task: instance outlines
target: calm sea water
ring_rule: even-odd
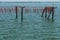
[[[43,17],[42,19],[41,14],[41,12],[37,13],[32,13],[34,12],[25,13],[24,11],[24,18],[22,23],[21,25],[21,20],[20,16],[21,18],[20,14],[21,15],[19,11],[18,14],[18,19],[15,19],[15,11],[11,12],[2,12],[4,13],[0,12],[0,40],[60,40],[60,17],[59,19],[60,15],[60,3],[59,2],[55,3],[57,2],[53,3],[47,3],[41,2],[39,3],[0,3],[0,6],[17,6],[15,5],[20,6],[31,6],[29,7],[34,6],[44,7],[47,6],[57,6],[56,10],[55,8],[54,22],[52,22],[50,18],[50,20],[48,20]]]

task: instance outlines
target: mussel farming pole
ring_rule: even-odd
[[[54,9],[52,12],[52,19],[54,19]]]
[[[23,20],[23,8],[25,7],[21,7],[21,23]]]
[[[18,18],[18,14],[17,16],[18,10],[16,5],[15,9],[16,7],[15,12],[16,10],[16,20]]]

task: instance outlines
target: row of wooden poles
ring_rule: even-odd
[[[16,20],[18,18],[18,7],[20,7],[21,8],[21,23],[23,21],[23,9],[25,8],[23,6],[11,6],[11,7],[14,7],[14,10],[16,14]],[[6,12],[7,11],[11,12],[10,8],[9,8],[9,10],[7,10],[8,7],[10,7],[10,6],[0,6],[0,13],[3,12],[3,10]],[[7,7],[6,9],[5,7]],[[4,7],[4,8],[3,7]]]
[[[21,23],[23,20],[23,11],[24,7],[21,7]],[[15,10],[16,14],[16,18],[17,20],[18,16],[17,14],[18,13],[17,9],[18,11],[17,7],[17,5]]]
[[[28,7],[25,7],[24,9],[25,13],[33,12],[35,13],[39,13],[39,12],[43,10],[40,8],[34,8],[30,7],[32,8]],[[11,12],[16,10],[16,8],[17,6],[18,11],[21,11],[18,9],[20,9],[17,5],[16,7],[9,8],[7,7],[3,7],[1,8],[0,6],[0,13],[3,12],[1,13],[5,12],[3,13],[7,12]],[[32,10],[31,11],[31,9],[32,9]]]
[[[23,21],[23,12],[25,7],[24,6],[15,6],[16,20],[18,18],[18,7],[20,7],[21,8],[21,23]],[[53,18],[53,13],[52,13],[52,18]],[[34,12],[36,11],[36,9],[34,9],[35,11]],[[47,12],[45,14],[47,14]],[[29,10],[26,10],[29,11]],[[33,7],[34,8],[34,7]],[[40,7],[39,7],[40,8]],[[42,10],[42,9],[41,9]],[[40,10],[39,11],[40,11]],[[43,13],[42,14],[43,14]]]
[[[11,7],[14,7],[15,9],[12,9],[15,10],[15,13],[16,13],[16,19],[18,18],[18,7],[21,8],[21,23],[23,21],[23,11],[24,11],[24,8],[26,8],[25,10],[28,12],[29,12],[29,9],[23,6],[11,6]],[[7,8],[10,7],[10,6],[1,6],[2,8],[0,8],[0,11],[3,12],[3,10],[7,11]],[[34,9],[34,12],[39,11],[36,9],[36,7],[34,7],[35,9]],[[9,8],[9,12],[11,12],[10,8]],[[7,7],[6,9],[5,7]],[[28,7],[28,6],[27,7]],[[4,8],[3,8],[4,7]]]
[[[46,8],[42,9],[43,11],[42,10],[42,15],[43,15],[45,11],[45,17],[47,17],[47,12],[50,11],[49,15],[48,16],[48,20],[52,11],[52,20],[54,19],[54,9],[56,8],[52,7],[52,10],[50,9],[44,9]],[[21,7],[21,23],[23,20],[23,9],[26,7]],[[16,7],[16,20],[17,18],[17,5]]]
[[[23,7],[19,7],[21,8],[21,23],[23,20],[23,11],[25,7],[21,6]],[[16,8],[15,10],[16,14],[16,20],[18,18],[18,14],[17,16],[18,10],[17,12],[18,8],[16,5],[15,9]],[[38,9],[34,9],[34,12],[38,11]],[[29,10],[30,9],[27,9],[27,13]],[[36,8],[36,7],[35,6],[35,8]],[[42,9],[41,8],[41,10],[42,10]]]

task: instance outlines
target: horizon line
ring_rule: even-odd
[[[11,1],[13,2],[9,1],[11,2],[7,1],[6,2],[0,1],[0,3],[44,3],[42,2],[47,3],[60,3],[60,1],[52,1],[54,2],[50,1],[45,1],[33,2],[29,1],[23,2],[22,1],[20,2],[16,1],[18,2],[14,1],[16,2]]]

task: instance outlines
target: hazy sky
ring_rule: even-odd
[[[60,1],[60,0],[0,0],[1,3],[1,1],[4,2],[6,1],[11,2],[17,2],[15,1],[19,2],[23,2],[21,1],[26,2],[30,2],[28,1],[33,2],[45,1],[50,1],[55,2],[56,1]]]

